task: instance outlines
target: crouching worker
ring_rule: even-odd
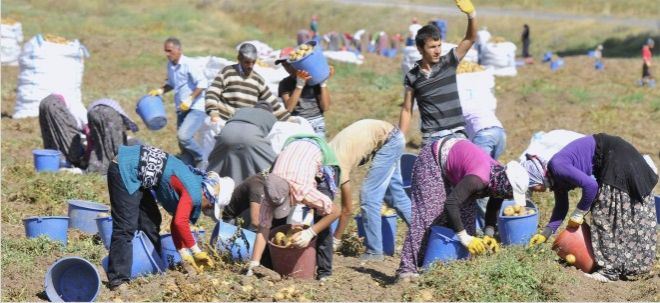
[[[525,194],[527,190],[529,178],[525,169],[517,162],[513,161],[504,166],[490,157],[479,147],[465,139],[446,137],[424,147],[413,166],[412,186],[412,220],[404,242],[398,274],[400,280],[409,280],[416,277],[418,268],[424,260],[431,225],[446,226],[453,229],[460,241],[473,256],[485,253],[489,249],[497,251],[499,246],[493,237],[497,214],[504,199],[514,199],[516,204],[522,206],[526,204]],[[475,226],[476,198],[489,197],[486,212],[485,238],[475,237]],[[445,191],[450,188],[450,192]]]
[[[222,221],[238,225],[236,221],[238,218],[242,218],[243,223],[242,227],[256,232],[258,231],[260,207],[264,194],[265,178],[265,174],[260,173],[249,177],[239,184],[234,190],[229,203],[222,211]]]
[[[352,199],[350,173],[352,169],[373,160],[368,172],[362,184],[360,195],[360,202],[365,233],[365,239],[367,251],[360,259],[367,261],[378,261],[383,260],[383,251],[381,225],[381,209],[384,198],[388,192],[387,203],[394,208],[407,225],[409,225],[411,213],[411,202],[404,189],[399,162],[405,146],[405,138],[398,128],[386,121],[370,119],[364,119],[351,124],[336,135],[330,143],[336,154],[340,163],[342,172],[341,187],[342,207],[340,221],[333,240],[335,247],[339,246],[341,235],[352,213]]]
[[[214,266],[213,260],[197,246],[189,225],[197,222],[201,212],[217,220],[222,205],[226,205],[234,188],[234,182],[228,178],[221,178],[214,172],[204,173],[184,164],[181,160],[155,147],[135,145],[136,146],[121,146],[117,156],[109,166],[107,176],[113,223],[112,241],[109,253],[108,278],[110,288],[114,289],[129,280],[132,266],[132,240],[136,230],[142,230],[156,247],[160,247],[160,232],[161,217],[156,201],[173,217],[171,227],[173,242],[181,255],[184,269],[190,273]]]
[[[587,213],[591,211],[591,241],[597,270],[588,276],[598,281],[607,282],[620,279],[630,279],[649,272],[653,267],[656,257],[656,211],[652,191],[658,181],[657,169],[649,157],[641,155],[632,145],[621,138],[601,133],[576,139],[557,152],[547,163],[534,156],[524,164],[529,173],[530,179],[529,188],[535,191],[544,191],[548,188],[554,192],[555,204],[550,221],[542,232],[532,237],[529,245],[537,245],[546,241],[558,228],[568,213],[569,205],[568,192],[577,187],[581,188],[582,196],[576,208],[569,217],[568,228],[576,228],[582,224]]]
[[[260,208],[259,231],[256,238],[253,255],[248,267],[247,275],[252,275],[254,269],[260,266],[260,261],[265,250],[271,227],[286,224],[284,220],[289,216],[298,204],[304,204],[315,211],[315,223],[310,227],[293,235],[292,240],[293,245],[297,247],[307,247],[312,239],[316,236],[317,266],[317,279],[326,280],[332,273],[332,237],[329,231],[329,226],[339,215],[339,210],[332,202],[331,197],[318,189],[319,182],[327,183],[330,194],[336,192],[336,179],[339,178],[338,163],[333,152],[324,140],[314,135],[291,136],[287,141],[283,150],[276,160],[272,171],[265,179],[265,193]]]

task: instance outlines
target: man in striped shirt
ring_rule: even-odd
[[[239,47],[238,59],[238,63],[224,68],[216,77],[208,88],[206,92],[205,106],[206,112],[211,118],[213,122],[226,121],[232,117],[237,109],[245,107],[252,107],[260,101],[265,101],[271,104],[273,110],[273,114],[280,120],[286,120],[290,115],[280,100],[270,92],[263,77],[253,70],[254,65],[257,59],[257,50],[255,46],[249,43],[245,43]]]
[[[476,26],[474,6],[469,0],[456,0],[457,5],[468,17],[468,24],[465,37],[459,44],[445,55],[441,57],[441,37],[439,29],[433,25],[426,25],[419,30],[415,38],[416,46],[423,58],[405,75],[404,82],[405,91],[404,96],[404,101],[400,115],[399,128],[405,134],[408,129],[413,110],[413,102],[417,100],[421,118],[422,146],[441,138],[452,135],[465,137],[465,123],[462,113],[456,81],[456,69],[460,61],[476,41]]]

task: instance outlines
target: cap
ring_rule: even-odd
[[[239,54],[243,56],[244,58],[252,60],[256,60],[258,57],[257,49],[253,44],[249,43],[243,43],[239,48]]]
[[[291,210],[290,201],[290,194],[289,183],[285,180],[278,176],[270,173],[265,179],[265,202],[269,204],[273,209],[273,217],[276,219],[280,219],[288,216]]]
[[[280,51],[279,58],[273,63],[278,64],[279,64],[287,60],[289,56],[294,50],[295,49],[291,47],[288,47],[284,48]]]

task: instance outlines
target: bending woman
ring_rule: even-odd
[[[424,146],[413,167],[412,185],[412,221],[404,242],[398,274],[399,279],[408,280],[417,276],[418,267],[423,262],[431,224],[450,227],[456,232],[462,244],[474,255],[484,253],[487,248],[497,250],[498,246],[493,237],[497,213],[504,199],[514,198],[517,205],[525,205],[526,201],[525,197],[528,181],[527,173],[518,162],[510,162],[506,167],[491,158],[480,148],[466,139],[447,137]],[[475,199],[489,197],[486,214],[486,235],[483,239],[475,237]],[[453,188],[448,195],[446,188]]]
[[[576,228],[582,223],[586,214],[591,211],[591,230],[592,246],[597,267],[596,271],[589,276],[601,282],[606,282],[647,273],[651,270],[656,256],[656,227],[655,204],[651,193],[658,180],[652,161],[648,161],[629,143],[619,137],[601,133],[577,139],[566,146],[553,156],[547,164],[536,158],[525,161],[524,165],[530,176],[530,188],[535,191],[544,191],[548,188],[554,192],[555,204],[550,221],[541,233],[534,236],[530,241],[530,245],[536,245],[544,242],[556,231],[567,214],[569,206],[568,191],[578,187],[582,189],[582,197],[569,218],[568,228]]]

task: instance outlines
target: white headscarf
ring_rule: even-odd
[[[527,172],[518,161],[510,161],[506,166],[505,172],[513,190],[513,197],[516,205],[526,206],[526,193],[528,189],[529,181],[529,177]]]

